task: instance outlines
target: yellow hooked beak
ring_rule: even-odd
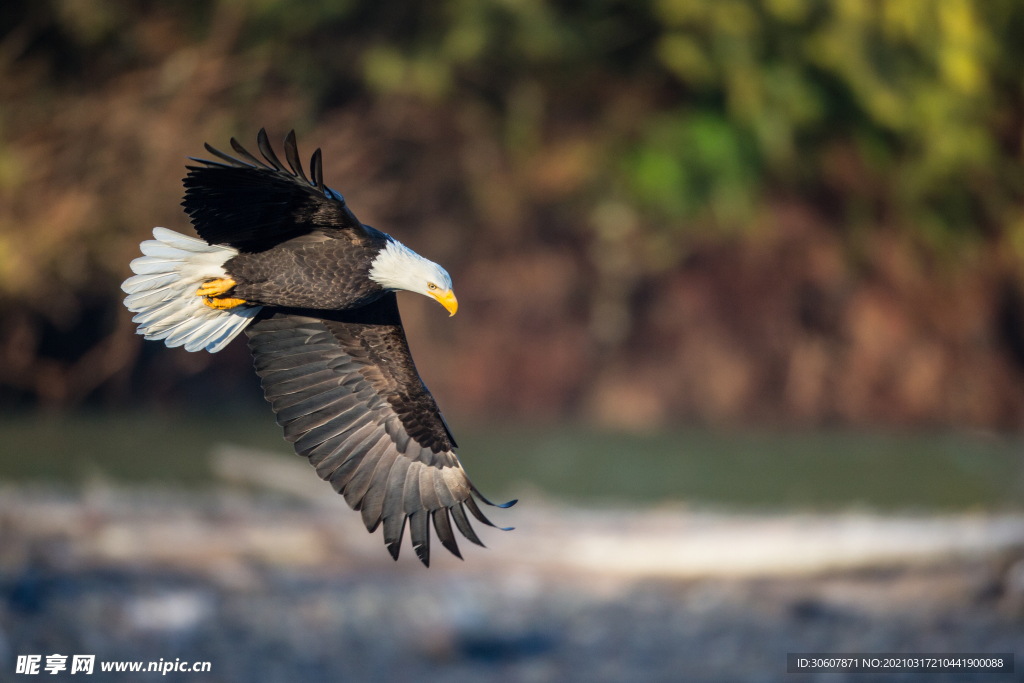
[[[455,315],[458,307],[458,303],[453,291],[450,289],[443,292],[439,290],[430,292],[430,294],[450,312],[450,317]]]

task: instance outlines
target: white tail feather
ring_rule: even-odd
[[[168,347],[184,346],[187,351],[205,350],[214,353],[222,349],[250,323],[262,307],[244,305],[225,310],[217,310],[206,306],[202,297],[196,296],[196,292],[203,283],[212,279],[228,277],[222,265],[239,252],[231,247],[215,245],[162,228],[153,228],[154,239],[142,242],[140,246],[144,256],[132,261],[131,268],[136,275],[127,279],[121,289],[128,294],[124,304],[136,315],[132,321],[140,324],[137,331],[148,339],[163,339]]]

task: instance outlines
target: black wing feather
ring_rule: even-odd
[[[397,560],[399,556],[401,543],[407,517],[403,513],[398,515],[390,516],[384,518],[384,531],[383,531],[385,543],[394,560]]]
[[[385,520],[392,517],[403,515],[404,497],[403,493],[407,474],[412,462],[406,458],[398,458],[389,472],[385,488],[384,500],[381,515]]]
[[[319,147],[313,154],[310,161],[312,182],[320,192],[324,192],[324,188],[322,162],[322,153]]]
[[[287,134],[284,144],[286,159],[294,174],[301,178],[307,183],[309,182],[305,175],[298,152],[295,131],[293,130]]]
[[[463,506],[460,504],[450,508],[454,520],[461,533],[469,540],[478,546],[485,547],[476,534],[465,513]]]
[[[344,485],[343,494],[348,504],[355,510],[360,510],[362,503],[369,488],[374,471],[384,456],[385,452],[390,444],[386,438],[378,438],[356,467],[352,475]]]
[[[409,517],[409,524],[410,532],[413,548],[417,556],[425,566],[429,567],[429,546],[430,542],[429,527],[429,513],[424,509],[420,509],[413,513]]]
[[[472,515],[477,518],[477,520],[486,525],[506,531],[512,530],[512,527],[499,527],[491,522],[481,511],[472,497],[468,497],[464,502],[465,506],[469,509]],[[507,504],[501,507],[505,507],[509,504]]]
[[[247,161],[251,166],[268,170],[274,170],[262,161],[258,159],[244,148],[237,140],[237,139],[233,137],[229,139],[233,150]],[[205,146],[209,149],[208,145]]]
[[[220,161],[193,159],[201,165],[188,167],[189,171],[184,180],[185,194],[183,205],[199,235],[210,244],[228,244],[244,252],[261,252],[281,242],[318,230],[348,235],[363,240],[367,235],[365,229],[348,207],[342,195],[324,186],[320,153],[314,154],[313,183],[306,178],[299,160],[294,131],[290,132],[285,143],[286,157],[293,171],[287,170],[276,155],[268,140],[265,130],[261,129],[258,138],[259,148],[267,162],[260,161],[233,138],[230,145],[238,157],[224,153],[206,144],[205,149]]]
[[[383,453],[378,461],[364,492],[360,505],[363,520],[369,532],[373,532],[382,519],[383,505],[387,490],[387,483],[389,475],[400,455],[396,449],[390,448]]]
[[[360,310],[331,312],[277,309],[268,311],[247,330],[258,373],[288,440],[295,443],[296,452],[309,458],[320,477],[329,481],[361,515],[364,524],[371,532],[383,524],[385,545],[397,560],[407,519],[412,543],[418,558],[429,566],[431,522],[443,547],[461,558],[451,523],[472,543],[482,545],[467,518],[464,505],[482,522],[493,526],[480,511],[473,496],[487,503],[471,484],[453,451],[454,443],[433,398],[421,382],[410,355],[393,293]]]
[[[278,172],[286,172],[282,164],[276,155],[270,143],[265,129],[262,127],[257,136],[257,143],[261,153],[269,164],[273,166]]]
[[[432,515],[435,531],[443,546],[460,559],[462,559],[450,521],[448,508],[442,507],[433,511]]]
[[[244,168],[249,165],[237,159],[212,147],[208,143],[204,143],[204,148],[209,152],[227,162],[231,167],[238,168]],[[193,160],[201,162],[201,160],[193,159]]]

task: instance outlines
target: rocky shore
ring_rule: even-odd
[[[464,563],[435,547],[431,569],[422,568],[408,549],[396,564],[339,500],[314,493],[282,471],[261,475],[278,483],[273,491],[237,487],[197,492],[92,485],[80,491],[8,486],[0,492],[0,679],[10,680],[19,654],[91,654],[101,661],[210,661],[210,674],[167,674],[167,680],[300,681],[782,681],[793,677],[786,674],[786,652],[1024,652],[1024,518],[1009,516],[886,518],[863,515],[735,515],[674,509],[599,511],[528,501],[495,520],[520,527],[509,533],[485,530],[486,550],[463,544]],[[114,681],[150,680],[154,673],[100,673]],[[944,674],[945,680],[1001,680],[993,674]],[[883,680],[851,673],[847,680]],[[838,673],[819,680],[846,680]]]

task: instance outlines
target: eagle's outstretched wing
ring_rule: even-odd
[[[226,244],[245,252],[259,252],[285,241],[316,230],[335,231],[351,230],[359,233],[364,228],[348,207],[342,194],[324,186],[320,148],[315,151],[311,160],[311,179],[306,178],[298,154],[294,130],[285,139],[285,154],[290,170],[286,169],[270,146],[265,130],[261,129],[258,136],[259,148],[266,161],[261,161],[247,151],[232,137],[231,144],[239,158],[228,155],[206,144],[205,148],[221,161],[191,158],[202,166],[188,166],[189,171],[183,181],[186,192],[182,204],[198,234],[209,244]]]
[[[394,292],[361,309],[333,312],[275,308],[246,330],[267,401],[271,402],[287,440],[294,443],[297,454],[307,457],[321,478],[329,481],[353,509],[360,511],[367,529],[372,532],[383,522],[385,543],[396,560],[407,518],[414,550],[423,564],[429,565],[429,525],[431,521],[443,546],[461,558],[450,521],[473,543],[482,544],[467,520],[466,509],[482,523],[494,526],[480,511],[473,496],[488,504],[469,480],[453,450],[456,445],[435,402],[416,371],[402,327]]]

